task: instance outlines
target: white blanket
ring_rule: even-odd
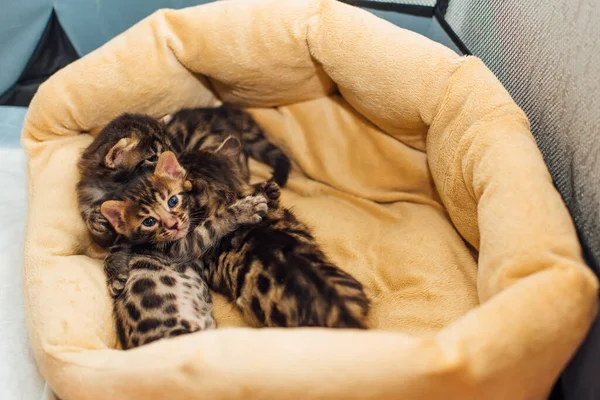
[[[0,231],[0,335],[2,339],[0,343],[0,399],[13,400],[11,399],[30,400],[43,398],[44,381],[38,370],[28,342],[23,305],[22,288],[22,274],[19,266],[22,262],[22,254],[26,213],[26,156],[21,148],[0,148],[0,220],[2,224]],[[0,135],[7,143],[11,136],[4,131]]]

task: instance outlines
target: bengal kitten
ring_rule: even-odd
[[[142,115],[124,114],[110,122],[84,151],[78,163],[80,179],[77,185],[77,192],[80,211],[87,228],[94,242],[103,247],[107,247],[114,243],[117,234],[100,211],[100,206],[104,201],[123,197],[123,192],[127,187],[126,183],[138,176],[152,171],[154,165],[163,149],[168,148],[167,136],[164,131],[164,127],[159,121]]]
[[[224,104],[217,108],[203,108],[183,109],[164,118],[172,149],[178,156],[191,150],[201,150],[214,151],[230,136],[236,137],[242,144],[242,149],[237,163],[245,180],[249,180],[248,156],[265,163],[273,168],[273,180],[280,186],[284,186],[287,182],[291,166],[289,158],[276,146],[267,140],[262,129],[250,114],[239,108]]]
[[[98,135],[93,142],[84,152],[78,164],[81,178],[77,187],[80,211],[92,238],[96,243],[105,248],[113,244],[117,234],[100,211],[100,206],[104,201],[122,197],[126,182],[138,175],[148,172],[154,165],[158,157],[163,151],[172,150],[178,155],[186,151],[202,149],[214,151],[230,134],[237,137],[243,142],[243,152],[240,153],[238,166],[245,179],[249,179],[247,154],[273,167],[273,180],[283,186],[287,181],[290,170],[290,160],[279,148],[267,141],[263,131],[253,118],[243,110],[226,105],[216,108],[184,109],[166,118],[167,124],[143,114],[124,114],[111,121]]]
[[[267,212],[266,198],[259,196],[250,196],[211,208],[198,201],[200,197],[192,193],[193,186],[186,178],[173,153],[165,152],[159,157],[154,173],[139,177],[129,184],[123,199],[104,202],[100,210],[120,236],[111,248],[105,262],[105,268],[109,289],[114,299],[114,309],[119,339],[124,350],[163,338],[215,327],[209,289],[199,273],[200,267],[191,265],[204,253],[224,236],[246,224],[257,224]]]
[[[212,209],[219,208],[237,198],[261,193],[269,198],[269,208],[265,219],[260,223],[235,230],[224,238],[203,256],[204,275],[212,289],[225,295],[237,305],[248,322],[256,326],[284,327],[315,326],[342,328],[365,328],[365,324],[369,303],[362,286],[357,280],[331,263],[319,247],[307,226],[300,222],[291,211],[278,205],[279,187],[273,182],[250,186],[238,166],[241,144],[233,137],[227,139],[220,147],[218,152],[199,151],[184,153],[179,160],[186,171],[186,176],[175,178],[179,184],[188,178],[197,189],[198,203]]]

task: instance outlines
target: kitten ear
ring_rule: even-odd
[[[125,203],[124,201],[114,201],[113,200],[102,203],[100,211],[105,216],[110,223],[119,234],[125,234],[126,230],[126,226],[124,217]]]
[[[215,151],[215,153],[226,157],[232,160],[237,161],[241,153],[242,149],[241,142],[237,138],[233,136],[229,136]]]
[[[122,164],[125,160],[126,154],[133,149],[137,145],[137,141],[130,138],[122,138],[109,150],[104,159],[104,164],[109,168],[113,169],[117,167]]]
[[[166,151],[160,155],[154,173],[156,175],[170,178],[179,179],[183,178],[185,174],[185,171],[178,162],[176,157],[174,153],[170,151]]]

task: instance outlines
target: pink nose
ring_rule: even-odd
[[[168,225],[168,229],[173,230],[177,230],[178,228],[178,223],[179,222],[175,221],[169,226]]]

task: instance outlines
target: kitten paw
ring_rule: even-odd
[[[197,321],[190,320],[189,323],[190,326],[189,331],[191,333],[196,332],[202,330],[202,328],[201,324]]]
[[[275,182],[271,181],[266,182],[262,182],[254,185],[255,191],[255,195],[263,194],[270,200],[278,200],[281,194],[279,185]]]
[[[240,224],[255,224],[261,222],[268,210],[267,201],[264,196],[248,196],[231,205],[231,211],[234,213],[236,221]]]
[[[124,289],[128,278],[128,274],[119,274],[118,276],[114,278],[109,280],[108,285],[111,296],[115,298],[120,296]]]
[[[93,234],[97,236],[101,236],[108,232],[109,232],[109,222],[99,210],[95,210],[89,215],[88,222],[88,227]]]
[[[281,195],[280,188],[278,184],[274,182],[267,182],[264,189],[263,190],[265,194],[269,200],[275,200],[279,199],[280,195]]]
[[[208,318],[210,319],[205,320],[204,326],[205,327],[201,330],[214,329],[217,327],[216,322],[213,318]]]

